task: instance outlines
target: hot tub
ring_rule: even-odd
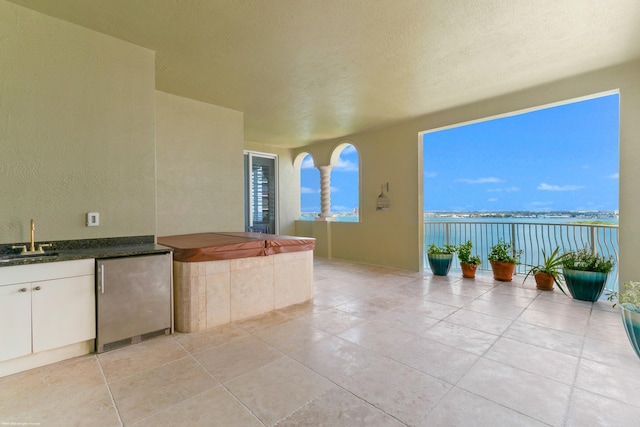
[[[313,251],[316,239],[247,232],[215,232],[158,237],[158,243],[173,248],[174,263],[174,273],[175,330],[182,332],[195,332],[223,324],[247,318],[280,308],[310,300],[313,295]]]

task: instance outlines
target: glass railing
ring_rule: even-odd
[[[469,222],[459,221],[451,222],[441,221],[433,222],[425,221],[424,226],[425,252],[431,243],[438,245],[450,244],[458,245],[469,240],[473,243],[473,253],[481,258],[482,264],[478,269],[491,270],[487,257],[491,248],[500,239],[514,244],[516,250],[522,250],[520,261],[516,268],[516,273],[525,275],[532,265],[542,264],[542,250],[549,254],[558,246],[561,252],[586,248],[592,253],[611,258],[617,263],[608,280],[607,289],[617,290],[618,276],[618,225],[584,224],[558,224],[503,222]],[[452,268],[459,268],[459,261],[455,258]]]

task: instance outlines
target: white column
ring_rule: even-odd
[[[335,221],[335,215],[331,213],[330,186],[330,177],[332,166],[328,165],[329,166],[319,166],[318,168],[320,172],[321,184],[321,212],[316,220],[327,221]]]

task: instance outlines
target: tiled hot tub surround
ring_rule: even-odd
[[[223,324],[247,318],[273,310],[310,300],[313,295],[313,250],[306,250],[265,256],[200,262],[186,262],[174,261],[175,330],[182,332],[195,332]]]

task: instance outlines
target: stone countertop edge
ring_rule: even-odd
[[[9,266],[24,265],[94,258],[109,258],[152,254],[167,253],[172,252],[171,248],[154,243],[154,236],[133,236],[135,237],[92,239],[50,242],[54,245],[45,252],[53,252],[59,254],[55,256],[43,256],[32,258],[24,258],[12,260],[0,263],[0,268]],[[8,252],[12,245],[0,245],[0,256],[15,253],[15,250]]]

